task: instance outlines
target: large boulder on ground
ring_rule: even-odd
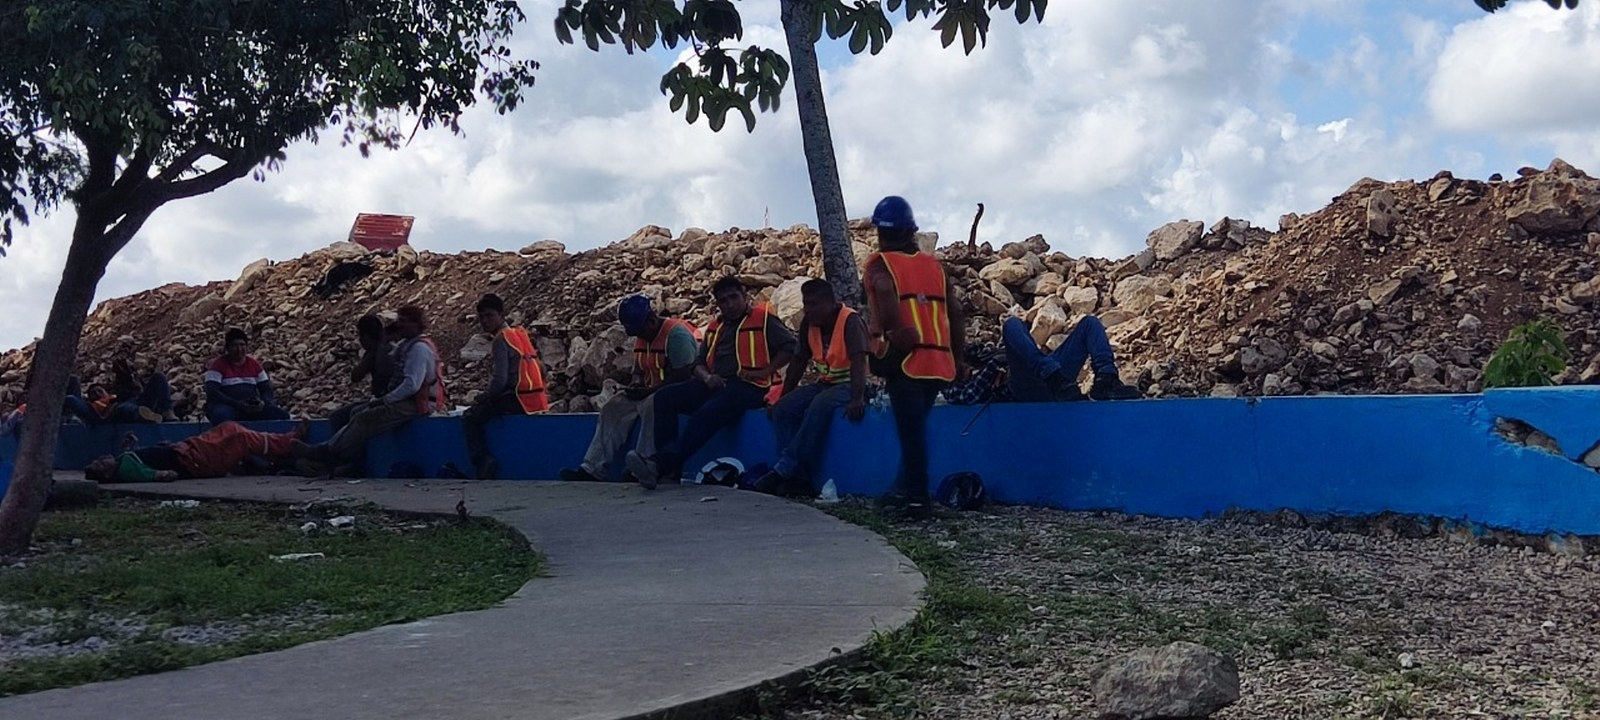
[[[1117,306],[1136,314],[1143,312],[1172,293],[1171,281],[1165,276],[1148,276],[1136,275],[1124,279],[1117,283],[1112,295]]]
[[[1546,172],[1535,175],[1529,179],[1525,196],[1506,210],[1507,220],[1534,235],[1556,235],[1576,233],[1584,229],[1600,214],[1600,182],[1591,178],[1557,158]]]
[[[1237,666],[1231,658],[1199,644],[1179,641],[1159,648],[1146,648],[1106,661],[1091,670],[1092,691],[1102,720],[1176,720],[1207,717],[1240,699],[1240,683]]]
[[[1154,253],[1154,257],[1159,260],[1172,260],[1186,253],[1198,243],[1204,231],[1204,224],[1199,221],[1182,220],[1165,224],[1148,234],[1146,241],[1148,246]]]

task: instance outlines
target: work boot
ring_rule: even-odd
[[[1115,372],[1096,373],[1089,394],[1090,398],[1097,401],[1140,399],[1144,396],[1137,388],[1124,384]]]
[[[653,490],[657,487],[658,481],[657,469],[655,461],[641,455],[636,449],[628,452],[625,458],[628,469],[638,481],[645,490]]]
[[[1086,398],[1074,379],[1069,379],[1063,371],[1058,370],[1044,379],[1046,385],[1050,392],[1052,400],[1058,402],[1068,402],[1081,401]]]
[[[580,466],[575,468],[562,468],[559,472],[559,480],[567,482],[602,482],[603,479],[593,474],[584,467]]]
[[[159,423],[163,422],[163,418],[162,414],[156,412],[150,408],[143,406],[138,406],[137,411],[140,418],[149,423]]]
[[[780,497],[796,499],[804,499],[815,497],[815,493],[808,482],[800,479],[787,477],[774,470],[766,473],[752,485],[752,489],[759,492]]]

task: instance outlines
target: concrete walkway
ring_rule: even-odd
[[[463,497],[471,514],[492,516],[524,533],[548,557],[550,577],[534,579],[497,608],[449,615],[174,672],[0,699],[0,718],[49,719],[378,718],[630,718],[680,708],[688,716],[727,696],[856,650],[877,630],[892,630],[909,621],[920,604],[921,574],[882,538],[804,505],[717,487],[665,487],[652,493],[621,484],[369,480],[354,484],[281,478],[231,478],[124,487],[164,494],[302,503],[317,498],[345,497],[408,511],[450,512]]]

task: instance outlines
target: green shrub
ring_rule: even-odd
[[[1493,354],[1484,369],[1484,388],[1546,386],[1554,384],[1554,377],[1565,369],[1572,356],[1562,338],[1562,329],[1550,319],[1542,319],[1512,328],[1507,339]]]

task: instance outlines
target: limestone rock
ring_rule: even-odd
[[[1090,671],[1092,691],[1103,720],[1161,720],[1206,717],[1238,701],[1241,692],[1237,667],[1232,659],[1202,645],[1180,641],[1158,648],[1146,648],[1106,661]]]
[[[1172,293],[1172,282],[1164,276],[1153,277],[1137,275],[1119,281],[1113,293],[1113,298],[1117,306],[1133,313],[1141,313]]]
[[[271,261],[263,257],[249,264],[243,269],[238,277],[223,294],[222,299],[226,302],[233,302],[241,295],[251,290],[259,280],[266,275],[271,265]]]
[[[803,315],[803,300],[801,290],[801,286],[811,278],[801,276],[786,280],[775,288],[769,301],[773,311],[792,329],[797,329]]]
[[[1032,276],[1029,266],[1020,259],[1003,258],[983,268],[979,273],[979,277],[984,280],[996,281],[1008,286],[1019,286]]]
[[[1066,287],[1061,290],[1060,296],[1067,307],[1076,315],[1093,314],[1099,303],[1099,291],[1093,287]]]
[[[1036,343],[1043,346],[1051,336],[1065,332],[1069,326],[1070,318],[1063,309],[1058,298],[1048,298],[1037,307],[1039,308],[1032,321],[1030,332]]]
[[[491,353],[493,341],[489,336],[482,334],[474,334],[463,346],[457,355],[461,360],[467,362],[478,362],[487,359]]]
[[[1146,244],[1154,253],[1156,260],[1172,260],[1186,253],[1200,241],[1205,227],[1202,222],[1182,220],[1165,224],[1150,233],[1146,239]]]
[[[1366,217],[1367,230],[1371,235],[1383,238],[1393,238],[1401,218],[1397,208],[1397,201],[1393,192],[1387,189],[1381,189],[1374,192],[1369,196]]]
[[[212,293],[206,295],[195,301],[181,311],[179,315],[180,322],[194,322],[208,317],[226,304],[222,295]]]
[[[555,240],[547,239],[535,242],[528,245],[519,250],[519,254],[526,255],[557,254],[555,255],[565,254],[566,248],[564,244]]]
[[[1575,178],[1561,172],[1545,172],[1529,179],[1524,198],[1507,209],[1506,216],[1508,221],[1535,236],[1568,234],[1580,232],[1600,213],[1600,182],[1586,178]]]

